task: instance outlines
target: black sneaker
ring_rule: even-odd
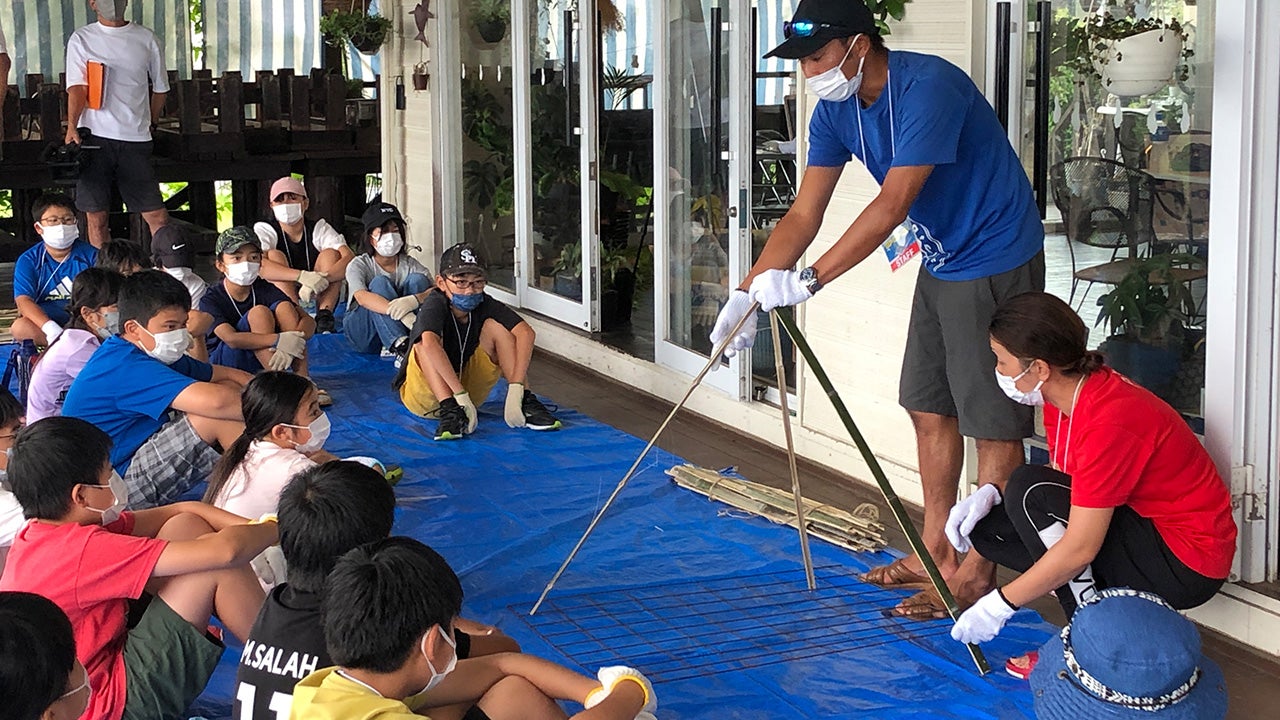
[[[394,359],[394,367],[398,370],[403,366],[411,347],[407,336],[398,339],[391,345],[390,351]]]
[[[465,411],[454,398],[450,397],[441,401],[435,414],[439,418],[434,440],[456,440],[464,437],[468,424],[468,419]]]
[[[541,431],[561,429],[562,425],[561,421],[554,417],[551,413],[538,399],[532,392],[526,389],[522,401],[522,409],[526,421],[526,425],[529,429]]]
[[[316,329],[316,333],[321,334],[330,334],[336,331],[336,324],[333,311],[326,309],[320,309],[315,313]]]

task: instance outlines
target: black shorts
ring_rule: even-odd
[[[81,171],[76,190],[77,209],[84,212],[102,212],[110,209],[112,184],[117,186],[129,212],[151,212],[164,207],[151,159],[153,148],[153,142],[129,142],[96,137],[91,140],[99,149],[88,152],[86,161]]]
[[[960,433],[967,437],[995,440],[1019,440],[1033,433],[1033,408],[1012,402],[995,382],[995,357],[989,345],[989,325],[997,305],[1021,293],[1044,290],[1045,263],[1043,251],[1019,267],[994,276],[965,281],[939,280],[922,267],[916,284],[900,381],[899,404],[907,410],[958,418]]]

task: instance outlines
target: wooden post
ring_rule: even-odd
[[[310,77],[304,76],[294,76],[292,82],[289,117],[292,130],[309,130],[311,125],[311,93],[312,83]]]
[[[26,75],[25,82],[25,93],[27,97],[35,97],[44,81],[43,75],[38,73],[35,73]]]
[[[277,75],[281,98],[281,113],[282,117],[286,118],[290,117],[291,109],[293,82],[295,75],[293,68],[283,68],[278,70]]]
[[[325,127],[329,130],[341,130],[347,126],[345,101],[346,97],[346,80],[340,75],[326,75],[325,96]]]
[[[243,133],[244,123],[243,82],[240,72],[228,72],[223,74],[219,84],[219,127],[221,132],[228,133]]]
[[[202,121],[201,112],[199,80],[180,80],[176,86],[176,97],[178,106],[179,128],[182,135],[200,134]]]
[[[314,176],[306,178],[306,183],[312,216],[325,219],[336,228],[341,228],[345,226],[345,210],[342,195],[342,184],[340,179],[330,176]]]
[[[217,214],[215,190],[214,182],[190,182],[188,186],[192,222],[199,226],[213,230],[217,228]]]
[[[62,125],[62,100],[63,90],[61,86],[51,83],[40,84],[39,93],[39,114],[42,139],[49,142],[60,142],[64,137]]]
[[[0,120],[0,126],[3,130],[3,136],[0,140],[16,140],[20,139],[21,110],[19,106],[19,97],[16,86],[4,86],[3,91],[8,94],[4,106],[3,116]]]
[[[258,83],[261,91],[262,99],[258,115],[259,122],[261,127],[277,127],[281,125],[282,104],[280,83],[278,78],[270,73],[259,74]]]

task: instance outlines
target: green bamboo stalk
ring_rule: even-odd
[[[933,587],[940,597],[953,621],[959,618],[960,610],[906,510],[879,463],[813,351],[796,325],[790,309],[777,313],[778,319],[792,339],[828,398],[869,468],[891,511],[903,530],[912,549],[920,559]],[[990,673],[990,667],[981,649],[970,642],[967,646],[981,676]]]

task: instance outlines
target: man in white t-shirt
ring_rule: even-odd
[[[68,41],[66,67],[68,99],[68,125],[65,142],[80,144],[79,127],[89,128],[99,149],[90,153],[77,184],[77,208],[87,214],[90,243],[99,248],[109,237],[108,220],[113,182],[118,188],[130,212],[140,212],[153,233],[169,221],[151,163],[152,131],[162,110],[170,86],[160,43],[152,31],[123,19],[128,0],[88,0],[98,17],[98,22],[78,29]],[[90,108],[90,63],[103,65],[100,108]]]

